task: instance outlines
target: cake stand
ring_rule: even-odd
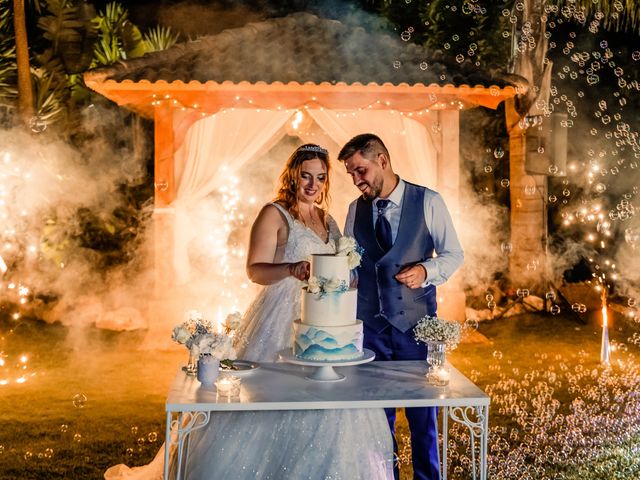
[[[333,368],[341,366],[350,366],[362,364],[370,362],[375,359],[375,353],[368,349],[364,349],[362,357],[350,360],[331,361],[329,360],[308,360],[297,358],[289,348],[278,352],[280,359],[285,362],[298,365],[318,367],[309,375],[305,377],[309,380],[321,382],[335,382],[344,380],[345,376],[336,372]]]

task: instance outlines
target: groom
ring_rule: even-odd
[[[372,134],[361,134],[351,139],[340,151],[338,159],[344,162],[347,172],[363,195],[350,205],[345,227],[345,235],[353,236],[365,251],[358,272],[358,318],[364,322],[364,347],[376,352],[376,360],[425,360],[427,346],[413,339],[413,328],[422,316],[436,314],[436,286],[445,282],[463,262],[463,253],[449,214],[442,198],[436,191],[401,180],[393,171],[389,152],[380,138]],[[411,433],[412,459],[415,479],[440,479],[436,408],[407,408],[406,413]],[[396,413],[395,409],[385,409],[393,433]],[[397,480],[399,472],[396,466],[394,473]],[[394,446],[397,452],[397,444],[394,437]]]

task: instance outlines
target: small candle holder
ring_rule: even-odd
[[[433,366],[428,367],[426,375],[427,383],[431,385],[438,386],[445,386],[449,384],[450,378],[450,373],[447,367],[443,365]]]
[[[235,376],[229,375],[221,375],[215,383],[217,391],[218,396],[227,398],[236,397],[240,396],[241,382],[241,378]]]

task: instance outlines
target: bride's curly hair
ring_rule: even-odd
[[[279,178],[279,184],[278,191],[274,200],[285,207],[295,219],[301,220],[298,207],[298,198],[297,198],[302,162],[316,158],[322,161],[325,166],[327,175],[325,183],[322,191],[314,203],[321,209],[321,215],[322,221],[326,223],[325,218],[328,210],[329,196],[329,180],[330,164],[327,150],[315,144],[304,144],[296,149],[289,158]]]

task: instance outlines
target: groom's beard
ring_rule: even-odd
[[[362,182],[359,187],[364,184],[369,188],[365,191],[362,191],[362,195],[365,200],[373,200],[379,196],[382,190],[383,184],[383,178],[379,177],[374,178],[372,183]]]

